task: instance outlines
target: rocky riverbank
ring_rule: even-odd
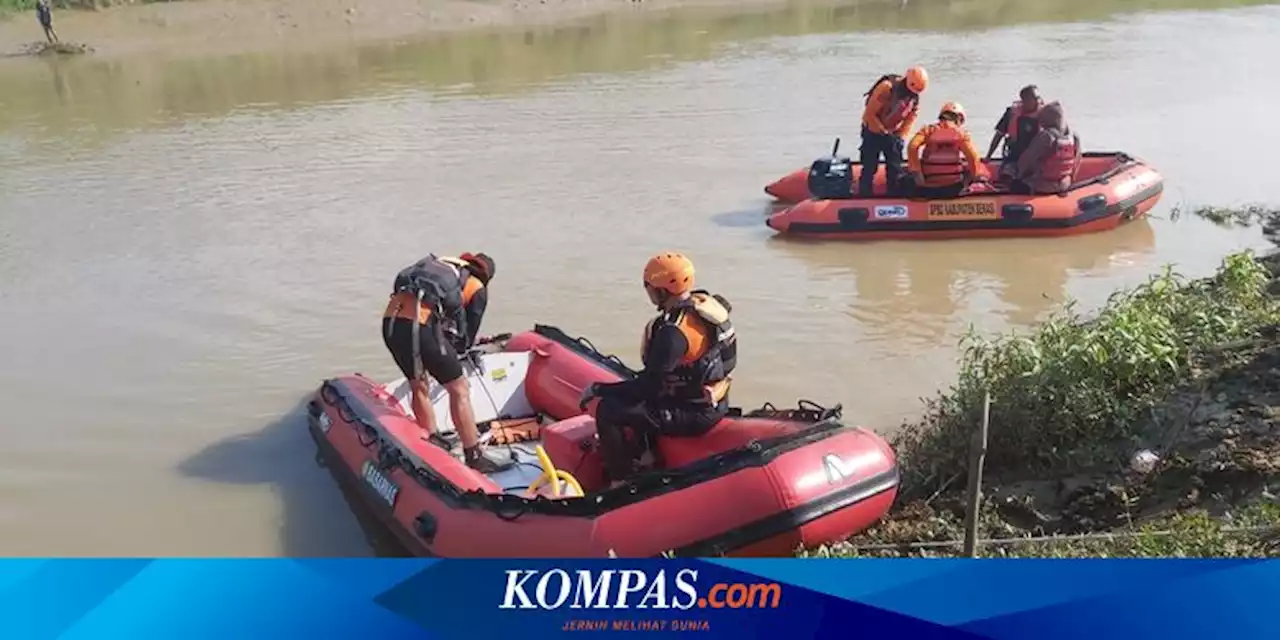
[[[985,556],[1259,556],[1280,554],[1280,300],[1280,254],[1261,257],[1244,252],[1227,258],[1214,278],[1189,282],[1168,271],[1135,290],[1117,293],[1097,315],[1086,319],[1066,310],[1027,337],[969,338],[958,385],[929,402],[924,420],[906,427],[894,443],[905,471],[903,493],[890,517],[860,537],[810,555],[943,556],[960,554],[965,510],[969,443],[980,421],[982,398],[988,388],[993,395],[979,539],[997,539],[979,550]],[[1264,224],[1273,240],[1280,214],[1261,208],[1242,211],[1200,210],[1197,214],[1223,223]]]

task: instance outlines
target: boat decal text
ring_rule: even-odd
[[[378,469],[374,462],[370,460],[366,460],[363,464],[362,469],[362,475],[364,480],[388,506],[394,507],[395,501],[400,489]]]
[[[928,203],[928,218],[932,220],[988,220],[1001,218],[997,202],[984,200],[959,200],[957,201],[940,201]]]

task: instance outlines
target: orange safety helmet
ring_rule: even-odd
[[[924,68],[920,66],[914,66],[907,69],[904,79],[907,87],[910,91],[916,94],[921,94],[927,89],[928,83],[928,76]]]
[[[939,119],[941,119],[944,114],[951,113],[958,116],[960,125],[964,123],[966,119],[966,114],[963,106],[956,102],[947,102],[942,105],[939,114]]]
[[[644,280],[645,284],[656,289],[664,290],[673,295],[681,295],[692,290],[694,281],[694,264],[682,254],[669,252],[654,256],[647,263],[644,269]]]

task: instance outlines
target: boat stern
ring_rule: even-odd
[[[775,535],[740,550],[741,555],[792,553],[798,548],[809,548],[841,541],[872,526],[887,514],[896,498],[900,477],[895,455],[883,438],[864,428],[851,428],[780,456],[768,466],[780,502],[786,509],[775,517]]]

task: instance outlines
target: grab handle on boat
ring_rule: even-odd
[[[542,446],[535,446],[535,451],[543,472],[534,482],[530,484],[527,490],[530,495],[535,495],[538,488],[545,482],[550,482],[552,497],[556,498],[567,497],[561,495],[560,481],[564,482],[567,487],[576,491],[578,498],[586,495],[579,482],[568,472],[562,469],[556,469],[554,465]]]

